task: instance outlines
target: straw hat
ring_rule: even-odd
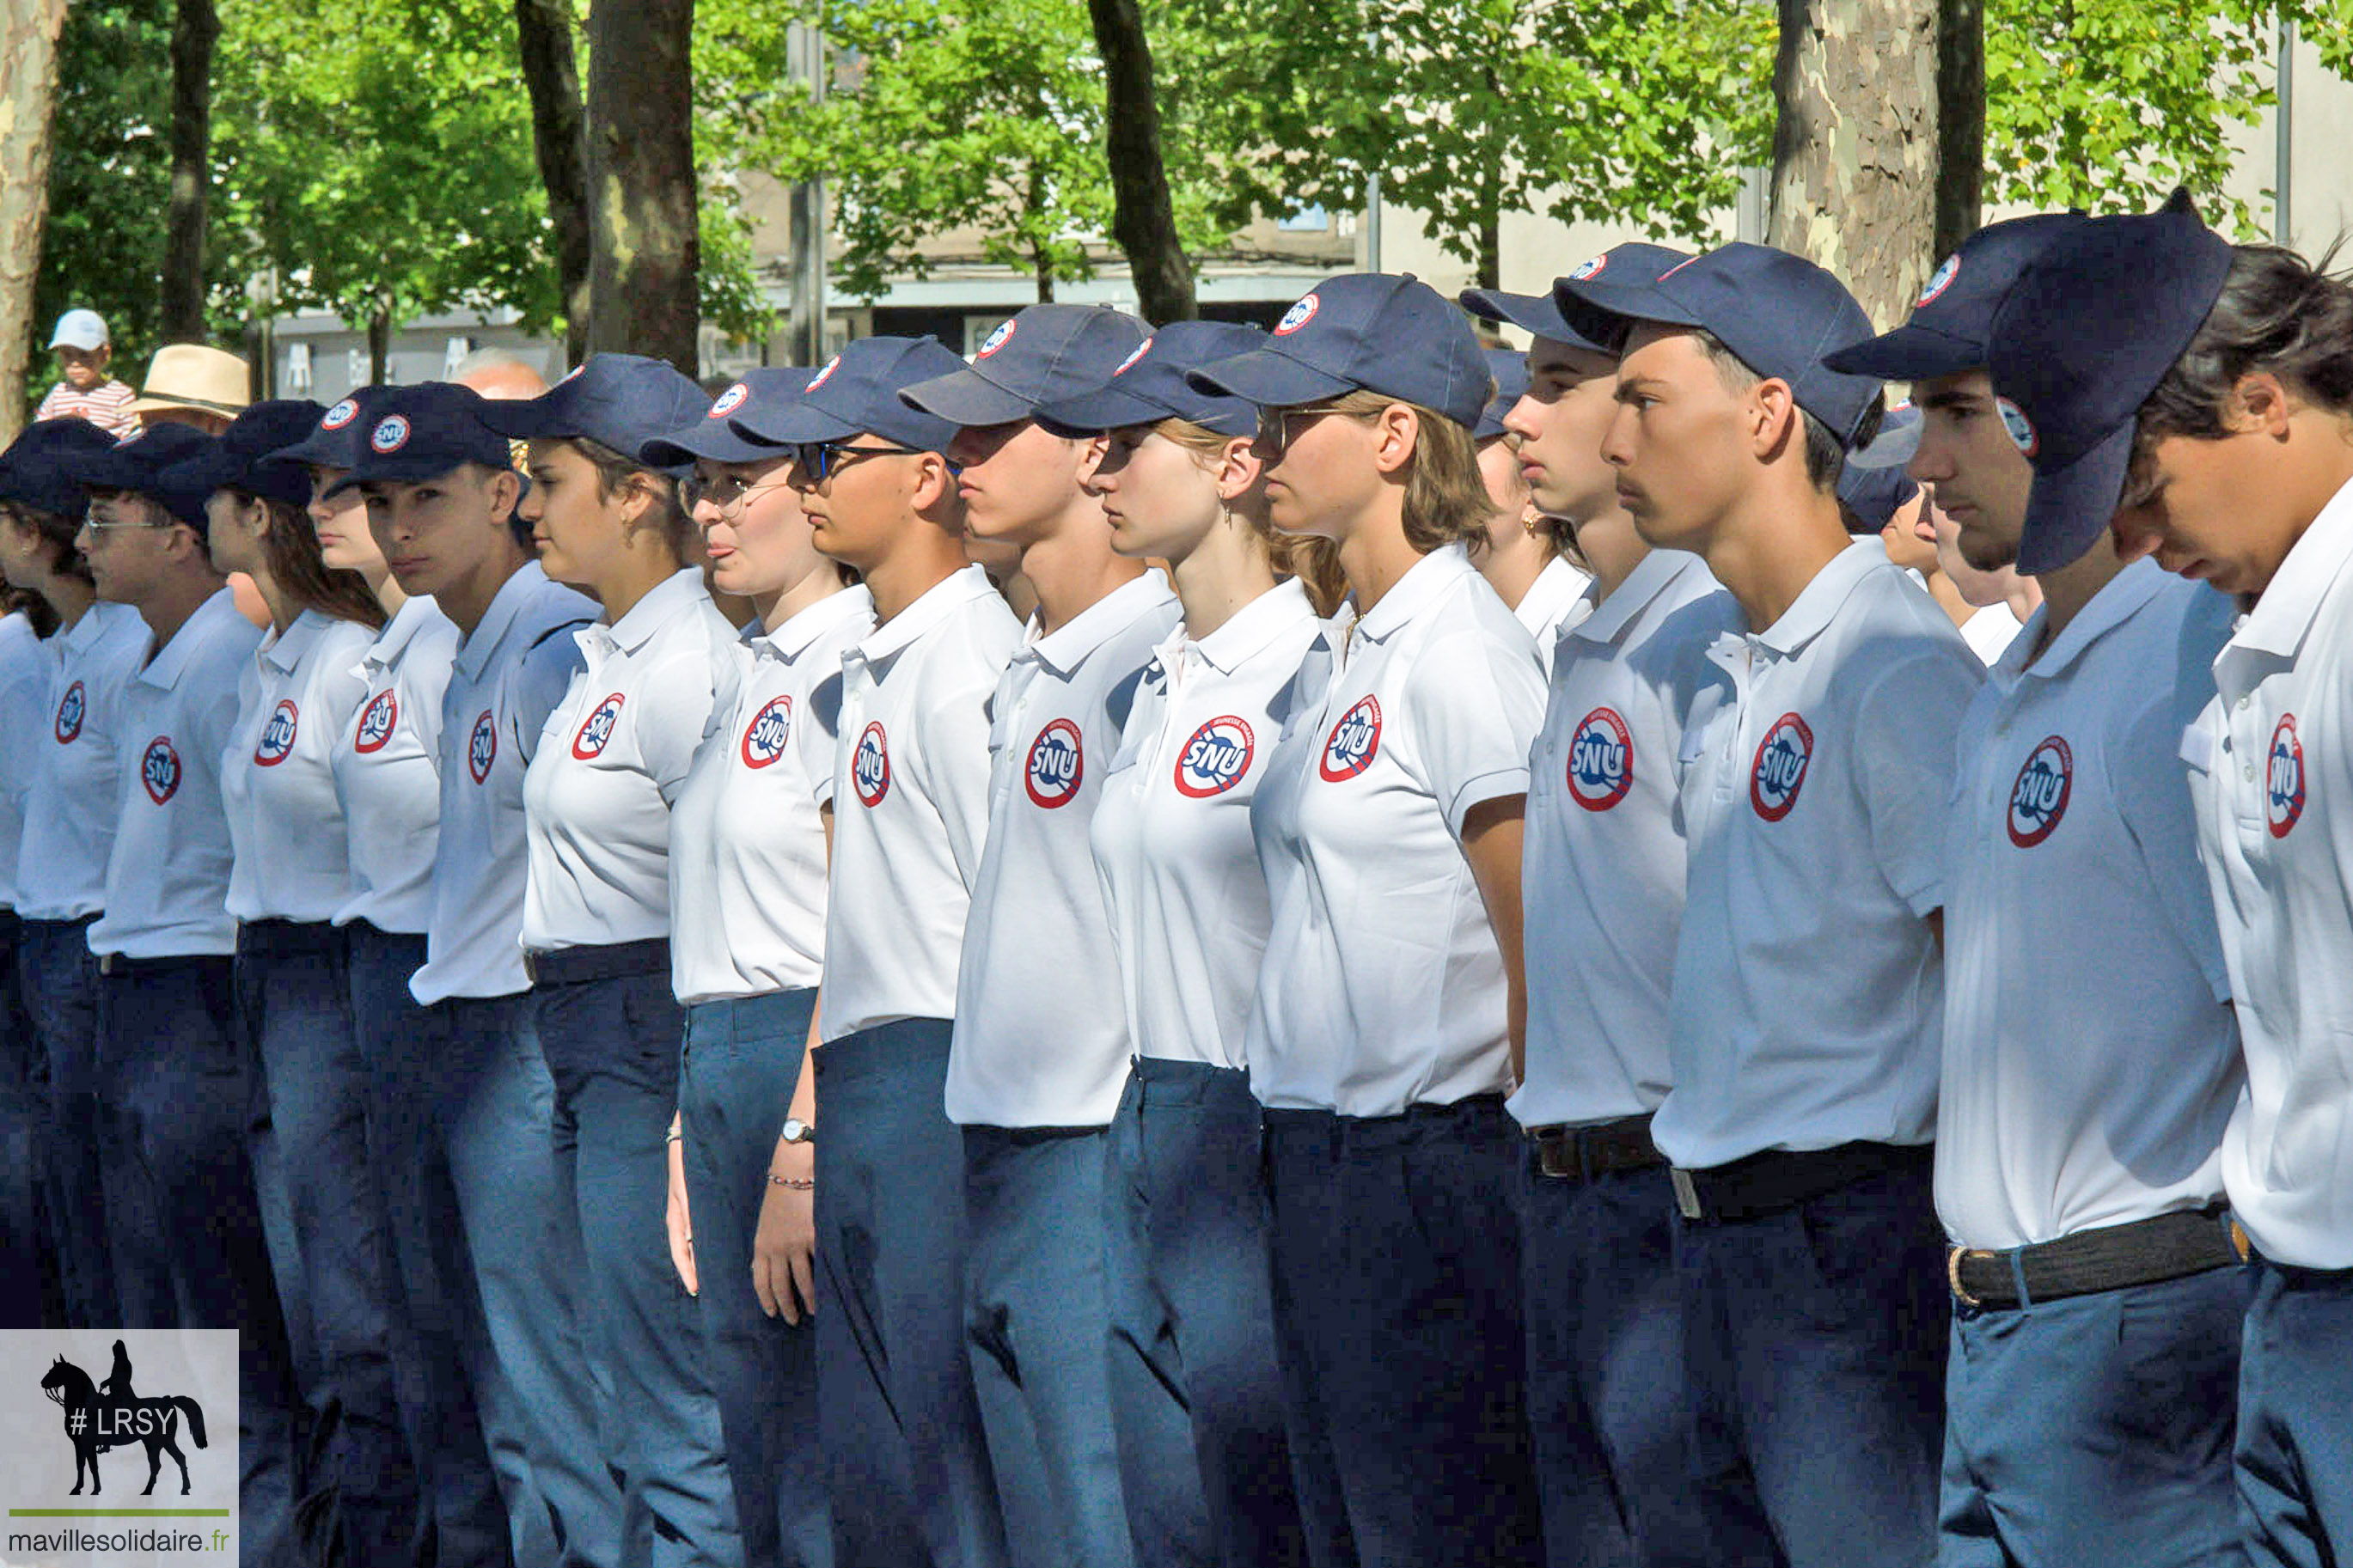
[[[232,417],[245,410],[250,400],[250,371],[247,361],[235,354],[203,344],[165,345],[155,353],[138,399],[130,405],[130,411],[140,414],[170,409],[185,409]]]

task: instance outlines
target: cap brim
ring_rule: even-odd
[[[1031,417],[1037,406],[1030,400],[1000,386],[969,367],[898,389],[897,397],[909,406],[962,427],[982,427],[1009,424]],[[796,437],[796,439],[832,439],[828,437]]]
[[[153,480],[157,488],[206,494],[233,485],[241,466],[224,446],[216,446],[163,469]]]
[[[1630,321],[1653,321],[1679,327],[1705,327],[1703,319],[1668,298],[1652,281],[1629,282],[1595,279],[1580,280],[1563,279],[1554,285],[1553,302],[1569,328],[1587,341],[1596,342],[1617,341]]]
[[[1915,382],[1985,368],[1989,359],[1984,345],[1960,340],[1915,323],[1908,323],[1891,331],[1821,356],[1821,364],[1834,373],[1874,377],[1885,381]]]
[[[764,444],[770,449],[811,443],[847,440],[863,432],[862,427],[852,424],[847,417],[804,401],[756,417],[756,422],[737,416],[727,420],[732,431],[748,442]]]
[[[2120,505],[2133,450],[2136,423],[2129,420],[2069,463],[2053,469],[2037,466],[2033,474],[2019,550],[2018,567],[2021,574],[2041,575],[2061,569],[2080,558],[2110,525]]]
[[[333,496],[372,482],[419,483],[442,478],[465,465],[467,458],[448,459],[419,457],[404,460],[399,454],[387,458],[372,456],[367,468],[351,470],[326,490],[326,496]]]
[[[640,461],[654,468],[690,468],[697,460],[733,464],[764,462],[785,455],[782,443],[749,438],[729,420],[704,417],[698,424],[642,444],[638,455]]]
[[[1039,407],[1036,416],[1039,423],[1062,435],[1085,436],[1150,424],[1176,416],[1174,411],[1113,384],[1067,400]]]
[[[557,397],[554,390],[532,399],[483,399],[472,412],[483,426],[510,440],[571,437],[583,434],[578,420],[573,416],[570,397]]]
[[[353,447],[356,443],[350,430],[315,431],[302,440],[270,453],[270,460],[322,468],[349,468],[353,461]]]
[[[1462,290],[1457,298],[1464,310],[1483,320],[1509,323],[1539,337],[1599,353],[1609,352],[1577,330],[1565,316],[1552,297],[1514,294],[1504,291],[1476,289]]]
[[[86,451],[67,455],[60,462],[61,470],[72,482],[84,488],[142,491],[157,483],[157,471],[135,456],[125,458],[116,449]]]
[[[1314,369],[1288,355],[1268,349],[1258,349],[1186,372],[1187,384],[1206,393],[1240,397],[1261,407],[1291,407],[1335,397],[1356,389],[1356,383]]]
[[[1902,425],[1884,427],[1867,446],[1850,452],[1845,458],[1846,466],[1860,469],[1873,470],[1901,467],[1908,463],[1916,452],[1924,426],[1922,421],[1913,420]]]

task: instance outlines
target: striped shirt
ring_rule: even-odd
[[[128,384],[110,378],[90,392],[79,391],[69,381],[59,381],[46,394],[36,412],[36,420],[78,416],[124,437],[134,435],[142,428],[139,417],[128,409],[138,395]]]

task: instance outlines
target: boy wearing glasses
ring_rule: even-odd
[[[101,913],[87,932],[99,972],[97,1046],[103,1198],[125,1327],[234,1328],[240,1331],[239,1492],[248,1542],[290,1543],[297,1479],[294,1382],[282,1314],[265,1244],[246,1139],[258,1100],[235,1029],[231,972],[237,924],[225,910],[232,854],[217,769],[237,712],[239,682],[260,640],[210,563],[205,535],[205,495],[165,486],[164,470],[213,445],[186,426],[163,426],[123,446],[74,454],[67,467],[91,501],[79,541],[100,599],[134,606],[153,634],[148,656],[120,698],[119,812]]]
[[[729,418],[737,435],[795,453],[791,474],[819,551],[861,575],[877,625],[842,652],[833,773],[825,973],[811,1066],[773,1156],[754,1263],[806,1245],[780,1236],[790,1205],[822,1187],[815,1221],[819,1431],[828,1471],[838,1568],[923,1562],[985,1568],[1008,1562],[1007,1542],[969,1364],[959,1294],[966,1251],[962,1137],[943,1109],[959,960],[987,822],[987,699],[1019,641],[1019,628],[979,568],[965,563],[957,475],[944,455],[955,427],[899,401],[899,389],[962,367],[960,359],[934,340],[880,337],[853,342],[779,407],[754,396]]]

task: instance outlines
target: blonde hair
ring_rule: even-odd
[[[1486,546],[1486,527],[1494,509],[1478,466],[1472,432],[1453,419],[1424,405],[1360,388],[1321,405],[1342,416],[1370,420],[1392,406],[1403,406],[1416,413],[1419,427],[1416,444],[1405,475],[1403,525],[1408,544],[1421,555],[1451,543],[1462,542],[1473,554]]]
[[[1264,548],[1278,575],[1298,578],[1320,616],[1333,616],[1349,591],[1332,542],[1319,538],[1282,534],[1272,528],[1262,489],[1246,497],[1229,508],[1247,522]],[[1151,426],[1157,434],[1193,455],[1207,468],[1220,463],[1231,441],[1243,438],[1227,436],[1190,420],[1171,416]]]

